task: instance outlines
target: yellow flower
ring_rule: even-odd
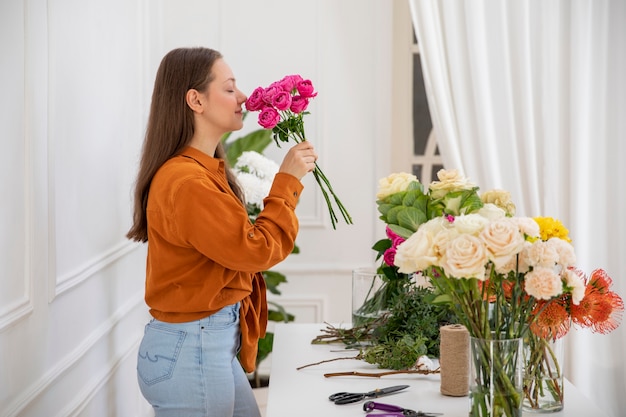
[[[552,238],[559,238],[568,242],[572,242],[569,236],[569,230],[558,220],[551,217],[535,217],[534,220],[539,224],[540,228],[540,235],[542,240],[546,241]]]

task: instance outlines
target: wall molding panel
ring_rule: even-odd
[[[138,293],[130,297],[127,302],[123,305],[108,318],[74,349],[66,355],[63,359],[59,361],[40,378],[32,383],[29,388],[16,397],[14,401],[7,407],[6,412],[2,417],[17,417],[43,394],[47,390],[58,381],[62,379],[64,375],[91,351],[99,342],[106,342],[107,338],[113,331],[117,325],[136,309],[145,307],[143,300],[143,293]]]
[[[50,274],[51,280],[54,280],[54,285],[51,285],[52,291],[49,301],[52,302],[54,298],[77,286],[92,276],[113,264],[141,246],[141,244],[125,240],[82,265],[75,270],[58,277],[54,274]]]
[[[4,329],[9,327],[32,313],[34,309],[31,298],[25,297],[4,308],[0,312],[0,333]]]

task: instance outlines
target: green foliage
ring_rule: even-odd
[[[409,369],[414,367],[420,356],[439,357],[440,335],[440,327],[452,323],[456,322],[455,316],[447,304],[434,304],[435,294],[431,287],[419,287],[405,280],[398,280],[395,294],[390,301],[389,311],[381,318],[376,321],[363,326],[355,326],[348,331],[338,329],[333,332],[334,341],[340,340],[351,347],[361,342],[370,342],[362,350],[362,358],[369,363],[376,364],[381,368],[397,370]]]
[[[398,339],[383,342],[366,349],[363,354],[363,359],[367,362],[373,364],[377,364],[379,368],[398,370],[409,369],[415,366],[419,358],[427,353],[425,337],[421,336],[414,337],[408,334],[405,334]]]
[[[387,343],[401,339],[406,335],[411,335],[423,341],[428,357],[439,357],[439,330],[441,326],[452,323],[456,321],[452,312],[447,305],[433,303],[435,295],[432,288],[420,287],[408,284],[403,291],[399,291],[395,298],[387,320],[374,332],[380,342]]]
[[[377,201],[379,216],[393,232],[406,239],[416,232],[419,226],[429,220],[447,213],[456,216],[462,214],[468,214],[481,208],[483,204],[478,193],[478,186],[468,190],[462,190],[448,193],[440,199],[433,199],[429,194],[424,192],[423,186],[419,181],[414,181],[409,184],[406,191],[397,192]]]

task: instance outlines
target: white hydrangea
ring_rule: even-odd
[[[247,172],[256,176],[261,179],[267,179],[271,182],[279,169],[278,164],[272,160],[257,152],[253,151],[245,151],[238,158],[234,168],[237,171]]]
[[[257,152],[253,151],[246,151],[240,155],[234,167],[234,171],[238,181],[243,190],[247,204],[256,205],[259,209],[263,209],[263,199],[268,195],[271,188],[274,177],[279,169],[278,164],[272,160]]]

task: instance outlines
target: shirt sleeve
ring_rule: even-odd
[[[213,181],[207,177],[188,178],[177,190],[174,200],[174,222],[180,238],[208,258],[228,269],[249,272],[255,272],[269,269],[287,257],[293,249],[299,225],[295,212],[295,208],[303,187],[298,179],[288,174],[278,173],[275,178],[269,194],[264,201],[264,208],[253,225],[249,220],[246,209],[230,190],[219,186],[219,181]]]

